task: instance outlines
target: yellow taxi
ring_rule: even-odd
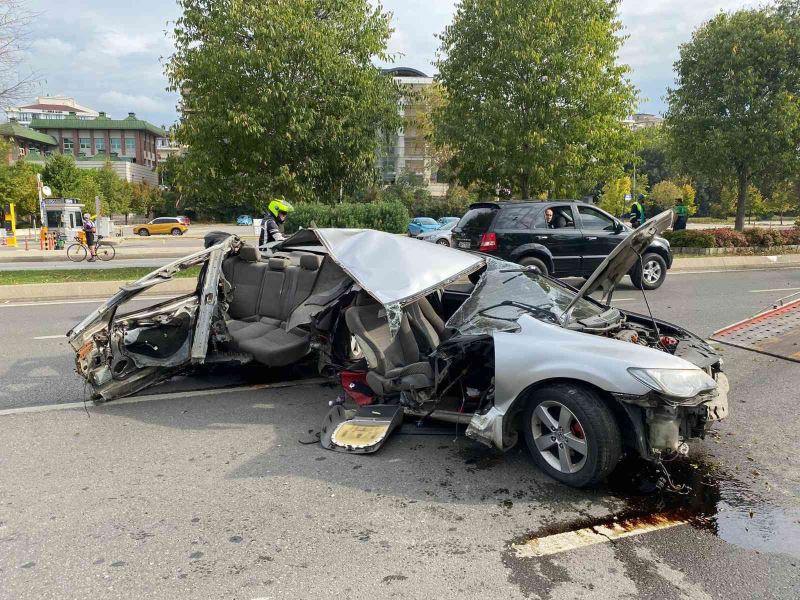
[[[134,234],[146,237],[152,235],[163,234],[167,234],[175,236],[180,236],[188,230],[188,226],[178,217],[159,217],[146,224],[133,226],[133,230]]]

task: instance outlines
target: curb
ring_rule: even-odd
[[[107,263],[109,268],[113,268],[116,261],[156,259],[166,259],[169,261],[184,257],[203,248],[202,247],[194,248],[188,247],[175,250],[159,251],[151,253],[136,252],[136,251],[130,253],[118,251],[114,260]],[[0,256],[0,263],[31,263],[54,262],[69,262],[65,252],[55,252],[52,254],[28,254]]]
[[[98,282],[79,282],[40,284],[28,284],[6,285],[0,286],[0,304],[4,303],[22,301],[62,300],[97,299],[106,299],[119,291],[120,287],[131,282],[125,281],[102,281]],[[197,283],[196,278],[181,278],[161,283],[142,292],[140,296],[160,296],[166,294],[177,294],[190,293],[195,290]]]
[[[715,270],[764,269],[774,269],[800,267],[800,254],[783,254],[771,256],[743,256],[739,255],[717,256],[707,256],[695,258],[687,258],[676,256],[671,270],[678,272],[710,269]]]

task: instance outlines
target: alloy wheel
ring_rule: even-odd
[[[653,285],[657,283],[661,277],[662,273],[661,265],[655,259],[645,262],[642,273],[644,281],[649,285]]]
[[[588,446],[584,427],[572,411],[562,404],[556,401],[544,401],[537,406],[532,415],[531,428],[535,445],[540,454],[551,467],[565,474],[575,473],[583,468],[586,462],[588,451]]]

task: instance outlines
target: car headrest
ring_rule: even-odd
[[[287,259],[283,258],[271,257],[268,262],[268,266],[270,270],[279,271],[284,271],[288,263]]]
[[[239,256],[241,260],[248,262],[260,262],[260,254],[257,248],[250,246],[245,245],[240,248],[239,252]]]
[[[302,269],[314,271],[319,269],[321,265],[322,261],[322,257],[316,255],[309,254],[305,255],[300,255],[300,266]]]

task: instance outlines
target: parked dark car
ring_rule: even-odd
[[[540,272],[560,277],[575,276],[587,277],[594,272],[606,257],[631,231],[629,227],[605,211],[584,202],[568,201],[539,201],[533,202],[474,203],[452,231],[453,247],[485,252],[502,259],[533,267]],[[633,267],[629,273],[634,286],[650,290],[660,287],[673,260],[669,242],[661,237],[656,237],[643,254],[641,262]],[[549,208],[554,212],[552,221],[549,225],[544,213]]]

